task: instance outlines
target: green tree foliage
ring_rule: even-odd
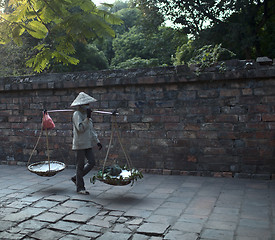
[[[136,8],[130,8],[127,3],[119,1],[116,1],[111,8],[110,11],[123,21],[123,24],[119,25],[113,26],[113,28],[116,33],[116,37],[118,37],[126,32],[127,32],[134,26],[138,25],[138,23],[141,17],[141,12]],[[115,53],[112,45],[113,43],[113,38],[105,38],[103,41],[99,39],[96,42],[97,47],[102,51],[103,51],[107,58],[109,63],[110,64],[115,55]],[[107,8],[103,6],[99,7],[104,9]]]
[[[141,67],[161,65],[172,65],[171,56],[175,54],[178,45],[181,45],[187,41],[187,36],[176,30],[169,27],[161,27],[159,21],[156,26],[156,22],[153,23],[154,27],[151,24],[144,28],[145,19],[144,21],[144,16],[140,10],[134,7],[129,4],[129,7],[121,9],[115,13],[120,18],[124,21],[123,25],[114,27],[118,33],[116,38],[112,42],[113,56],[111,62],[112,68],[123,68],[136,67],[140,66]],[[154,29],[153,31],[149,31],[150,28]]]
[[[25,59],[31,56],[30,46],[25,40],[24,43],[23,47],[17,45],[12,42],[8,43],[5,45],[0,45],[0,77],[15,75],[22,75],[31,74],[32,72],[31,68],[26,68],[25,63],[22,59]]]
[[[123,24],[119,26],[114,26],[114,28],[117,34],[119,35],[129,31],[132,27],[139,25],[139,22],[141,18],[142,20],[141,12],[136,8],[123,8],[115,13],[119,18],[123,20]]]
[[[134,0],[135,5],[139,7],[147,16],[149,22],[154,20],[159,13],[162,16],[163,20],[170,20],[175,24],[179,24],[182,26],[186,33],[190,33],[195,35],[199,33],[201,30],[207,26],[210,26],[217,22],[222,21],[230,12],[233,7],[233,1],[229,0],[222,1],[216,0],[199,0],[195,1],[179,0],[169,1],[171,0]]]
[[[32,3],[41,3],[39,10],[31,11],[27,14],[26,21],[22,23],[23,27],[17,22],[14,19],[19,19],[18,15],[13,17],[14,25],[9,25],[8,19],[11,15],[2,15],[6,20],[1,19],[0,28],[10,27],[11,30],[16,28],[14,26],[20,25],[14,33],[7,31],[10,35],[0,35],[0,39],[17,41],[19,45],[21,40],[23,43],[21,50],[26,50],[24,39],[28,36],[28,40],[31,38],[36,40],[27,46],[34,46],[33,50],[20,59],[28,59],[27,63],[38,71],[64,72],[97,70],[109,68],[110,64],[112,68],[130,68],[160,66],[174,64],[170,57],[175,55],[177,47],[182,45],[187,42],[187,35],[170,27],[161,26],[163,19],[160,14],[156,14],[154,21],[148,22],[149,16],[143,14],[141,10],[126,2],[117,1],[112,5],[106,4],[97,8],[90,0],[31,0],[27,1],[14,1],[11,9],[13,14],[17,11],[18,7],[25,9],[21,6],[23,2],[26,3],[25,7]],[[49,15],[53,10],[55,16],[49,16],[47,22],[44,18],[42,13],[43,7],[47,9]],[[93,25],[97,24],[99,21],[103,21],[99,28],[93,29]],[[88,11],[82,10],[90,6],[93,8]],[[110,28],[110,23],[119,23],[115,25]],[[155,8],[153,5],[151,11],[152,14]],[[49,6],[43,3],[51,3]],[[116,33],[116,38],[114,39],[114,33]],[[36,5],[34,9],[39,9]],[[56,8],[54,4],[58,4]],[[93,22],[95,18],[97,22]]]
[[[114,3],[106,6],[107,5],[101,5],[99,8],[103,10],[107,10],[105,11],[109,10],[111,13],[115,13],[121,10],[129,7],[129,5],[127,1],[123,1],[118,0],[114,1]]]
[[[80,60],[73,56],[76,52],[75,44],[80,42],[85,44],[92,40],[99,38],[114,37],[115,33],[110,25],[118,25],[122,23],[120,19],[107,11],[98,9],[92,1],[87,0],[14,0],[11,1],[12,13],[0,16],[0,43],[5,44],[12,41],[19,45],[23,43],[23,38],[25,34],[29,34],[34,38],[39,40],[38,44],[33,48],[36,54],[27,61],[26,65],[33,68],[35,72],[40,72],[48,68],[53,64],[61,63],[66,65],[71,64],[77,65]]]
[[[187,33],[191,34],[196,40],[196,44],[198,49],[205,45],[213,44],[215,45],[221,43],[225,47],[236,53],[238,58],[254,58],[258,56],[265,55],[271,57],[275,57],[274,47],[275,37],[274,27],[275,23],[275,0],[226,0],[222,1],[218,0],[205,0],[191,1],[177,0],[173,1],[167,0],[135,0],[136,5],[145,12],[150,13],[153,4],[156,8],[155,11],[161,14]],[[155,16],[148,14],[148,18],[154,20]]]
[[[109,66],[108,61],[104,53],[97,48],[94,44],[89,44],[77,43],[75,46],[76,52],[74,56],[73,54],[73,57],[77,57],[79,60],[79,64],[75,65],[70,65],[58,64],[54,66],[53,65],[52,71],[55,72],[70,72],[89,71],[107,69]]]
[[[145,36],[142,32],[138,31],[138,27],[132,27],[129,32],[126,32],[113,40],[113,48],[115,53],[115,57],[112,60],[112,65],[116,65],[127,60],[127,59],[131,59],[135,57],[139,57],[144,58],[148,57],[148,51],[146,51],[145,44],[146,40]]]
[[[226,21],[215,24],[212,28],[203,30],[197,39],[198,44],[202,45],[211,43],[216,44],[222,42],[223,46],[235,52],[239,58],[243,59],[244,58],[248,59],[255,58],[258,56],[268,56],[272,58],[275,57],[275,9],[275,3],[273,0],[273,6],[271,1],[265,1],[261,4],[247,4],[246,7],[239,7],[237,11],[230,16]]]
[[[144,32],[150,33],[154,33],[158,31],[159,26],[160,26],[164,23],[165,19],[165,13],[160,11],[160,9],[156,3],[158,3],[154,0],[152,1],[146,0],[130,0],[130,4],[132,7],[134,6],[138,8],[142,13],[142,19],[141,17],[138,25],[142,27]]]
[[[183,43],[187,41],[186,35],[179,37],[180,33],[171,28],[165,27],[159,28],[158,32],[148,35],[142,31],[142,29],[135,26],[130,29],[130,31],[123,34],[114,39],[113,43],[113,47],[115,54],[114,58],[112,60],[112,67],[119,68],[126,65],[121,63],[125,62],[127,63],[130,58],[136,60],[135,58],[147,60],[153,59],[158,59],[159,65],[172,65],[171,57],[176,51],[178,45]],[[142,63],[141,66],[145,66]],[[155,60],[152,62],[156,63]]]
[[[173,63],[175,65],[177,65],[188,64],[188,63],[193,56],[195,55],[194,53],[196,49],[195,48],[193,45],[193,41],[189,40],[188,42],[183,44],[184,45],[178,46],[178,47],[176,51],[175,56],[172,57]]]
[[[145,59],[143,59],[139,57],[133,57],[135,58],[127,59],[126,61],[118,63],[116,67],[118,69],[122,69],[137,68],[141,68],[154,67],[159,66],[159,62],[157,58]]]

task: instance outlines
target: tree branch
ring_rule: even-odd
[[[31,0],[28,0],[28,2],[30,6],[33,10],[35,13],[37,17],[43,24],[47,29],[48,31],[48,33],[50,33],[50,29],[48,27],[41,18],[36,11],[32,5],[30,1]]]
[[[201,5],[200,1],[196,0],[195,3],[197,4],[194,4],[194,8],[199,12],[200,12],[211,20],[215,21],[213,22],[217,22],[221,23],[222,21],[218,19],[211,14],[205,9],[201,7]]]

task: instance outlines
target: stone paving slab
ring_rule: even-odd
[[[138,233],[142,233],[146,235],[159,236],[163,236],[166,231],[170,226],[171,225],[160,223],[156,223],[146,222],[148,223],[143,223],[137,230]]]
[[[91,184],[90,179],[95,172],[91,172],[85,179],[86,187],[91,194],[87,196],[78,195],[75,191],[75,187],[70,178],[75,173],[75,169],[67,169],[53,177],[40,177],[27,171],[25,167],[0,165],[0,240],[7,240],[46,240],[50,239],[65,240],[84,240],[93,239],[106,240],[110,239],[127,240],[268,240],[275,239],[275,182],[268,180],[258,180],[162,175],[155,175],[145,174],[144,178],[138,181],[132,186],[113,186],[98,182]]]
[[[65,233],[58,231],[51,230],[49,229],[44,229],[46,228],[42,229],[34,233],[29,237],[31,237],[35,239],[59,239],[65,235]]]

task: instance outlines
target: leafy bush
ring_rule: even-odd
[[[174,64],[174,65],[178,65],[187,64],[188,62],[192,57],[194,53],[195,49],[193,46],[193,41],[189,40],[189,41],[181,46],[178,46],[177,50],[175,54],[175,57],[172,56],[172,60]]]
[[[159,65],[158,59],[157,58],[147,59],[143,59],[139,57],[135,57],[130,59],[129,59],[116,65],[115,68],[118,69],[124,69],[135,68],[139,68],[154,67]]]
[[[234,58],[236,55],[232,52],[229,50],[222,47],[221,44],[213,45],[206,45],[198,49],[196,49],[192,46],[192,42],[190,40],[188,43],[183,45],[179,48],[178,49],[176,53],[176,57],[172,60],[174,60],[174,65],[187,64],[189,65],[194,64],[198,65],[200,71],[220,61],[227,60]]]
[[[214,46],[212,45],[206,45],[199,49],[194,52],[195,56],[194,56],[190,59],[189,63],[199,64],[202,67],[206,66],[205,67],[209,66],[214,63],[216,63],[219,61],[232,59],[235,55],[234,53],[226,49],[221,47],[221,44],[219,44]]]

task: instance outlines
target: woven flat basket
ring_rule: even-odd
[[[123,186],[127,185],[131,183],[131,179],[119,179],[115,178],[105,179],[99,178],[97,177],[96,179],[107,184],[117,186]]]
[[[28,170],[33,173],[34,173],[40,176],[49,177],[53,176],[62,171],[66,168],[66,166],[63,162],[55,161],[50,161],[50,163],[47,161],[42,161],[40,162],[34,163],[28,166]]]

